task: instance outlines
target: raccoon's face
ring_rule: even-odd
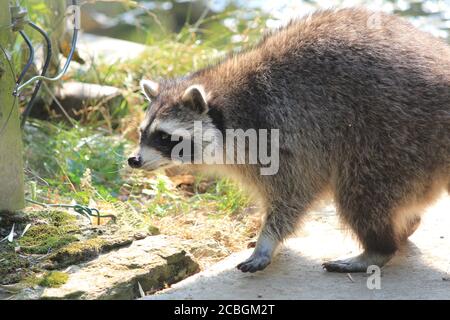
[[[207,95],[202,85],[184,85],[176,82],[159,84],[149,80],[142,80],[141,85],[142,91],[149,100],[150,104],[143,121],[140,126],[140,142],[139,147],[135,154],[128,159],[128,164],[133,168],[139,168],[151,171],[183,163],[186,159],[192,160],[194,156],[194,144],[197,143],[203,144],[203,140],[197,141],[194,137],[194,131],[198,130],[194,124],[201,122],[202,130],[215,127],[208,111]],[[179,153],[174,156],[174,148],[179,149],[180,144],[183,140],[183,143],[193,145],[188,154]]]

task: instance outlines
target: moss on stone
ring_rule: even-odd
[[[132,239],[129,237],[124,237],[102,238],[98,237],[83,241],[72,243],[58,250],[48,258],[55,264],[54,267],[61,268],[73,264],[75,264],[91,260],[97,257],[99,254],[107,252],[117,248],[123,247],[132,243]]]
[[[58,271],[53,271],[48,273],[39,281],[39,285],[46,287],[56,288],[61,286],[66,283],[69,277],[70,276],[66,273]]]
[[[149,225],[147,229],[150,235],[158,235],[160,234],[160,230],[156,227],[152,225]]]
[[[7,251],[7,248],[3,247],[0,253],[0,284],[9,284],[18,282],[25,276],[27,271],[26,268],[28,268],[30,264],[28,260],[20,256],[14,252]]]
[[[50,260],[57,263],[59,268],[68,265],[75,264],[81,262],[90,260],[98,256],[101,250],[102,245],[104,245],[105,241],[98,238],[94,238],[84,241],[70,244],[62,248],[50,256]]]
[[[42,219],[45,223],[34,225],[30,228],[24,236],[18,240],[19,245],[24,253],[35,254],[46,254],[50,249],[55,250],[78,240],[78,239],[74,234],[80,231],[76,222],[76,218],[67,212],[54,210],[45,210],[31,213],[29,216],[38,221]]]
[[[26,285],[27,286],[32,287],[39,284],[42,279],[42,278],[37,275],[39,274],[33,273],[23,278],[23,279],[21,282],[21,283]]]
[[[74,226],[76,223],[76,217],[68,212],[59,210],[43,210],[39,211],[29,212],[29,217],[34,220],[38,220],[40,219],[44,220],[50,224],[58,227],[62,226],[66,227],[70,226]]]
[[[69,225],[74,225],[76,221],[76,217],[66,212],[62,211],[48,210],[50,211],[45,211],[41,212],[41,216],[48,219],[50,223],[58,227],[63,226],[67,227]]]
[[[48,253],[50,249],[57,249],[62,247],[70,243],[74,242],[79,239],[73,235],[68,233],[68,229],[63,226],[59,226],[45,224],[41,224],[30,227],[27,233],[21,238],[18,241],[22,251],[25,253],[34,254],[44,254]],[[73,228],[69,228],[69,232],[73,232]]]
[[[9,232],[13,223],[19,232],[25,228],[26,224],[30,223],[32,225],[28,230],[23,237],[16,237],[14,243],[2,243],[0,247],[0,284],[10,284],[22,281],[34,275],[33,266],[29,259],[15,252],[15,247],[19,246],[22,254],[44,254],[48,253],[50,249],[58,249],[79,239],[73,234],[79,231],[75,217],[66,212],[54,210],[44,210],[11,215],[0,215],[0,226]]]

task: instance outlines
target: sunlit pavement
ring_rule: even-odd
[[[358,244],[352,240],[352,236],[341,227],[338,223],[334,207],[330,205],[311,214],[297,238],[290,239],[277,257],[265,271],[254,274],[245,274],[235,269],[236,265],[250,255],[251,249],[233,255],[205,271],[187,279],[156,295],[149,296],[145,299],[450,299],[450,197],[445,195],[424,215],[421,226],[392,261],[381,270],[381,277],[379,282],[372,276],[362,273],[346,274],[328,273],[321,268],[321,263],[326,260],[353,255],[359,252]]]

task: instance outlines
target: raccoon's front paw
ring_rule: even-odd
[[[248,259],[241,263],[237,265],[237,269],[241,270],[243,272],[249,272],[253,273],[264,269],[269,265],[271,261],[271,257],[261,254],[256,254],[254,255],[253,255]]]

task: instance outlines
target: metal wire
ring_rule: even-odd
[[[25,75],[31,66],[34,60],[34,49],[30,40],[27,36],[25,32],[23,30],[19,31],[19,32],[26,44],[29,50],[29,57],[26,64],[18,78],[16,83],[19,84],[21,83]]]
[[[15,93],[16,94],[18,94],[25,87],[36,81],[41,80],[50,81],[52,82],[57,81],[63,77],[63,76],[67,71],[75,51],[78,37],[78,32],[79,30],[76,23],[74,25],[71,49],[64,66],[60,73],[56,76],[52,78],[46,77],[42,75],[33,77],[23,84],[16,88]],[[76,0],[73,0],[74,5],[76,4]]]
[[[32,22],[28,22],[30,26],[41,34],[45,40],[47,47],[47,53],[43,68],[42,67],[41,76],[45,76],[51,61],[52,54],[52,50],[51,41],[47,33],[42,29],[38,26]],[[26,120],[30,113],[34,105],[35,100],[42,84],[42,80],[38,80],[32,95],[25,109],[22,114],[21,127],[23,128],[25,124]],[[17,88],[14,93],[17,94]]]
[[[56,76],[52,78],[46,77],[45,75],[50,64],[52,52],[51,41],[47,33],[35,24],[32,22],[28,22],[29,25],[40,33],[45,39],[47,46],[47,54],[41,74],[30,79],[20,86],[20,84],[34,59],[34,51],[31,42],[24,32],[21,29],[20,33],[30,50],[30,55],[27,64],[21,73],[15,84],[15,88],[13,92],[14,98],[12,105],[7,118],[0,131],[0,136],[2,135],[11,117],[12,113],[17,101],[17,97],[21,90],[32,83],[38,81],[29,102],[22,115],[21,125],[22,129],[32,109],[43,80],[50,81],[56,81],[62,78],[67,71],[75,51],[78,37],[79,26],[78,25],[77,16],[75,16],[72,44],[71,49],[64,66],[61,72]],[[1,47],[9,66],[15,80],[17,78],[8,56],[3,47]],[[72,0],[72,5],[77,6],[77,0]]]
[[[27,197],[26,201],[39,205],[46,208],[61,208],[72,209],[79,214],[84,216],[88,218],[90,222],[91,221],[91,217],[96,217],[97,219],[97,224],[100,225],[101,219],[102,218],[111,218],[115,223],[117,219],[115,215],[101,215],[98,209],[80,205],[78,204],[71,205],[63,204],[48,204],[36,201],[37,200],[28,199]]]
[[[15,88],[21,83],[25,75],[31,66],[34,60],[34,49],[30,40],[24,31],[19,31],[26,44],[29,50],[29,56],[26,64],[16,81],[16,76],[14,70],[7,54],[3,47],[0,47],[5,56],[5,58],[8,63],[13,76],[15,81]],[[16,99],[15,94],[13,94],[14,98],[11,109],[8,114],[7,118],[0,131],[0,136],[2,135],[8,124],[15,106],[17,98]]]

